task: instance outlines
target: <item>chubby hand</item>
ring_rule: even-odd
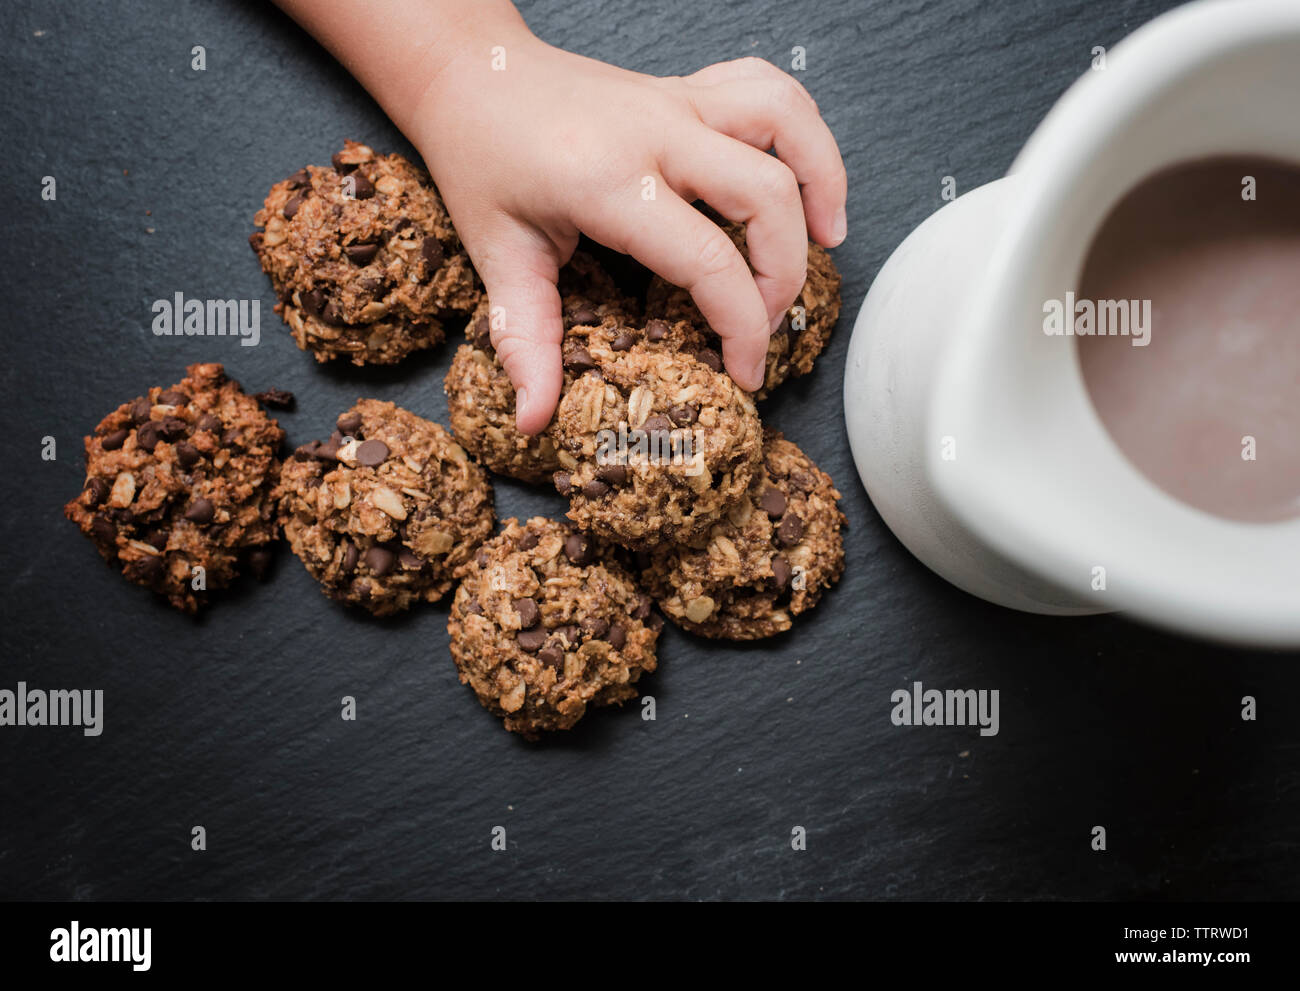
[[[660,78],[632,72],[548,46],[521,27],[493,49],[476,45],[441,64],[406,121],[406,131],[425,159],[488,293],[493,313],[492,343],[517,391],[516,412],[519,429],[535,434],[547,426],[562,390],[562,315],[556,284],[558,270],[573,254],[580,234],[633,257],[657,275],[690,291],[699,309],[722,340],[725,367],[741,388],[757,389],[763,381],[767,340],[804,284],[808,237],[831,248],[846,236],[846,174],[836,143],[809,93],[790,76],[756,57],[720,63],[685,77]],[[727,219],[746,224],[750,265],[719,227],[691,205],[698,198]]]

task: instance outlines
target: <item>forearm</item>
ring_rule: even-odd
[[[510,44],[512,40],[530,33],[510,0],[293,0],[276,0],[277,4],[335,56],[342,65],[365,87],[398,127],[412,140],[415,119],[440,77],[459,59],[478,57],[487,65],[493,46]]]

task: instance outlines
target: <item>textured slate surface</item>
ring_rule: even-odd
[[[1087,66],[1093,44],[1110,45],[1168,4],[1155,0],[991,4],[978,0],[693,3],[583,0],[522,5],[544,39],[639,70],[672,74],[749,53],[787,65],[792,45],[808,47],[807,82],[839,140],[851,172],[850,242],[835,255],[845,276],[846,318],[815,374],[782,392],[766,413],[837,478],[851,523],[845,580],[795,634],[755,648],[713,646],[669,629],[653,679],[659,720],[643,723],[635,710],[594,715],[567,737],[532,747],[504,733],[455,680],[440,606],[382,624],[334,608],[287,553],[269,585],[241,590],[194,623],[113,576],[59,512],[81,482],[80,436],[111,407],[197,360],[221,360],[251,390],[276,385],[298,393],[298,411],[280,417],[294,444],[312,437],[358,394],[371,394],[445,420],[441,381],[451,349],[386,372],[321,368],[299,352],[271,313],[272,295],[244,241],[267,185],[307,161],[323,162],[347,135],[389,150],[407,146],[355,82],[270,5],[165,2],[62,5],[8,0],[3,29],[5,169],[4,446],[0,685],[104,689],[107,730],[94,740],[67,729],[0,728],[0,893],[17,898],[873,898],[1010,899],[1296,897],[1300,732],[1297,660],[1192,644],[1118,619],[1046,620],[999,610],[953,590],[914,561],[882,526],[853,473],[841,418],[840,379],[852,316],[889,250],[938,205],[941,177],[953,174],[963,192],[1000,174],[1057,96]],[[178,291],[197,297],[261,297],[265,319],[260,347],[152,336],[149,303]],[[930,687],[1000,689],[1001,735],[891,726],[889,694],[916,679]],[[557,496],[499,484],[501,515],[562,512]],[[1090,828],[1108,827],[1109,852],[1090,852]],[[358,722],[339,720],[340,696],[358,698]],[[1259,721],[1240,720],[1240,698],[1259,698]],[[191,45],[207,46],[207,71],[189,69]],[[57,202],[39,199],[41,176],[58,178]],[[190,852],[190,828],[206,827],[208,851]],[[507,827],[508,851],[490,851],[490,831]],[[808,851],[790,850],[793,826],[807,827]],[[43,436],[57,438],[57,461],[39,459]]]

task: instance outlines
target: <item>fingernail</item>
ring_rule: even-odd
[[[518,421],[523,412],[527,407],[527,399],[528,395],[526,387],[522,387],[516,391],[516,421]]]
[[[831,235],[833,246],[841,243],[845,238],[847,234],[847,223],[846,208],[842,206],[838,211],[832,223]]]
[[[752,370],[750,380],[757,383],[752,391],[756,390],[762,387],[765,382],[766,372],[766,356],[765,354],[759,358]]]

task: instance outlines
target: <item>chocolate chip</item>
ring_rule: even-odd
[[[527,629],[536,625],[540,618],[538,603],[532,598],[517,598],[512,601],[513,607],[519,616],[521,629]]]
[[[295,398],[292,392],[276,388],[272,388],[255,394],[254,398],[266,408],[289,409],[294,406]]]
[[[803,536],[804,528],[802,520],[792,513],[787,513],[783,518],[777,530],[777,542],[784,546],[792,546],[799,543]]]
[[[183,418],[168,416],[158,423],[158,429],[162,438],[170,442],[185,436],[188,432],[188,424]]]
[[[123,445],[125,440],[128,435],[128,430],[124,429],[118,429],[104,436],[101,440],[101,445],[103,449],[107,451],[120,449]]]
[[[624,465],[608,465],[597,470],[596,478],[612,486],[621,486],[625,484],[629,475],[628,468]]]
[[[147,398],[139,398],[133,402],[129,410],[133,423],[137,426],[149,420],[152,405]]]
[[[642,425],[641,429],[648,435],[652,435],[660,433],[669,433],[672,429],[672,425],[669,420],[661,415],[656,414],[647,418]]]
[[[393,568],[396,558],[392,551],[380,546],[376,545],[369,548],[366,552],[364,558],[366,564],[376,576],[382,577],[388,574]]]
[[[185,519],[198,524],[207,524],[213,520],[215,512],[213,504],[208,498],[200,497],[194,500],[184,514]]]
[[[162,556],[147,555],[129,564],[125,570],[127,577],[137,581],[151,584],[161,577],[164,570],[164,561]]]
[[[157,421],[150,420],[141,425],[137,430],[136,437],[137,445],[145,451],[152,453],[161,439],[161,433]]]
[[[546,665],[556,670],[557,672],[562,674],[564,658],[564,651],[557,645],[553,644],[549,644],[538,653],[539,660]]]
[[[108,496],[111,490],[111,485],[106,479],[96,476],[88,479],[84,487],[84,491],[90,494],[89,505],[94,506],[101,504]]]
[[[298,188],[310,185],[310,174],[306,168],[301,168],[286,179],[286,184],[291,188]]]
[[[342,444],[342,436],[338,431],[334,431],[326,442],[319,444],[312,453],[312,456],[322,460],[338,460],[338,454]]]
[[[554,474],[553,478],[553,482],[558,492],[563,496],[568,496],[572,489],[571,475],[567,472],[559,471]]]
[[[491,347],[490,334],[490,324],[487,318],[481,314],[473,320],[468,329],[467,336],[473,346],[481,350],[486,350]]]
[[[358,243],[345,246],[343,250],[348,259],[357,266],[364,266],[370,263],[376,255],[380,247],[378,243]]]
[[[590,538],[582,534],[572,533],[565,539],[563,547],[564,553],[574,565],[583,566],[590,563],[594,558],[594,550]]]
[[[637,604],[633,609],[631,613],[632,617],[643,622],[650,614],[652,605],[652,601],[649,596],[642,594],[638,594]]]
[[[787,506],[787,498],[781,490],[773,486],[768,486],[763,493],[759,501],[759,506],[769,517],[778,518],[785,514]]]
[[[179,390],[169,390],[162,393],[158,396],[158,403],[161,404],[175,406],[183,406],[189,404],[190,398],[186,393]]]
[[[582,491],[583,496],[589,499],[599,499],[606,495],[610,490],[610,486],[606,483],[598,479],[594,479],[584,484]]]
[[[789,479],[791,484],[798,490],[805,493],[811,493],[816,487],[816,479],[811,473],[797,469],[790,473]]]
[[[591,326],[598,325],[600,321],[598,314],[591,306],[583,304],[576,307],[570,312],[570,320],[572,326]]]
[[[353,411],[339,415],[335,425],[342,434],[354,437],[358,437],[362,424],[362,417],[359,412]]]
[[[422,256],[427,264],[429,272],[433,272],[442,264],[444,257],[444,249],[436,237],[428,236],[422,241],[421,252]]]
[[[616,623],[610,627],[607,639],[611,646],[620,650],[625,646],[627,637],[627,631],[625,625],[621,623]]]
[[[723,367],[722,359],[718,352],[712,349],[705,348],[698,351],[695,356],[700,361],[715,372],[721,372]]]
[[[255,547],[247,555],[247,565],[250,571],[257,580],[265,580],[268,576],[273,559],[273,552],[268,547]]]
[[[319,441],[311,441],[296,448],[293,453],[294,460],[299,461],[306,461],[317,457],[321,445]]]
[[[110,548],[115,545],[117,530],[114,524],[106,516],[96,515],[91,522],[91,534],[96,543]]]
[[[295,217],[302,205],[306,197],[304,191],[294,192],[285,203],[282,209],[282,216],[287,220],[291,220]]]
[[[384,462],[389,456],[389,447],[383,442],[376,439],[371,439],[363,442],[356,448],[356,459],[359,464],[368,467],[376,467]]]
[[[314,288],[300,293],[300,302],[303,310],[312,315],[319,316],[326,304],[326,297],[324,292],[318,288]]]
[[[413,221],[408,217],[400,217],[393,226],[393,232],[400,233],[415,226]]]
[[[362,173],[358,172],[353,176],[354,181],[353,190],[355,199],[360,200],[365,200],[374,196],[375,190],[374,184]]]
[[[636,340],[634,335],[630,330],[624,329],[618,332],[610,346],[613,351],[618,352],[626,351],[630,349],[634,346]]]
[[[473,615],[483,615],[484,611],[483,607],[477,599],[472,599],[465,608],[466,613]]]
[[[205,414],[199,418],[196,429],[213,433],[219,433],[222,429],[222,421],[217,417],[210,414]]]
[[[425,561],[408,548],[402,547],[398,553],[398,560],[402,567],[411,570],[418,570],[424,567]]]
[[[200,459],[200,453],[196,447],[188,442],[183,441],[176,445],[176,451],[177,459],[181,466],[187,468],[191,467],[197,463]]]
[[[694,423],[698,419],[699,408],[697,404],[691,403],[674,405],[668,412],[668,416],[674,425],[681,427]]]
[[[346,541],[343,546],[343,554],[341,562],[341,569],[346,573],[350,573],[354,571],[359,559],[359,552],[356,546],[351,541]]]
[[[600,616],[594,616],[583,619],[582,626],[591,637],[597,639],[605,637],[610,627],[608,620]]]
[[[323,480],[318,476],[311,476],[305,480],[303,484],[306,489],[311,490],[318,488],[323,484]],[[306,458],[299,458],[296,460],[306,460]]]
[[[241,435],[240,431],[236,427],[232,427],[223,432],[221,439],[221,444],[225,447],[238,449],[242,448]]]
[[[564,368],[579,374],[595,369],[597,366],[590,353],[585,347],[576,347],[566,354],[564,360]]]
[[[338,325],[344,322],[342,309],[336,300],[331,300],[325,304],[320,314],[320,319],[329,324],[334,325]]]
[[[476,564],[481,568],[486,567],[489,561],[489,555],[486,549],[480,548],[476,553],[475,558]]]
[[[356,169],[358,163],[347,162],[343,160],[341,152],[336,152],[331,157],[332,164],[335,170],[341,174],[346,174]]]
[[[518,547],[521,551],[531,550],[537,546],[539,542],[539,535],[531,531],[526,531],[519,540]]]
[[[563,639],[565,643],[571,649],[577,647],[581,641],[581,631],[579,627],[573,624],[567,624],[555,629],[554,633]]]
[[[658,612],[652,612],[645,620],[645,626],[656,634],[663,630],[664,623],[664,619]]]
[[[647,323],[645,331],[647,340],[654,342],[658,342],[664,340],[668,336],[670,329],[669,325],[666,321],[659,319],[654,319]]]
[[[783,558],[778,556],[773,558],[771,562],[772,578],[771,583],[777,592],[783,592],[789,587],[792,575],[792,569],[789,563]]]
[[[536,652],[543,646],[549,634],[543,626],[537,626],[532,628],[518,632],[516,638],[518,646],[523,650],[530,653]]]

